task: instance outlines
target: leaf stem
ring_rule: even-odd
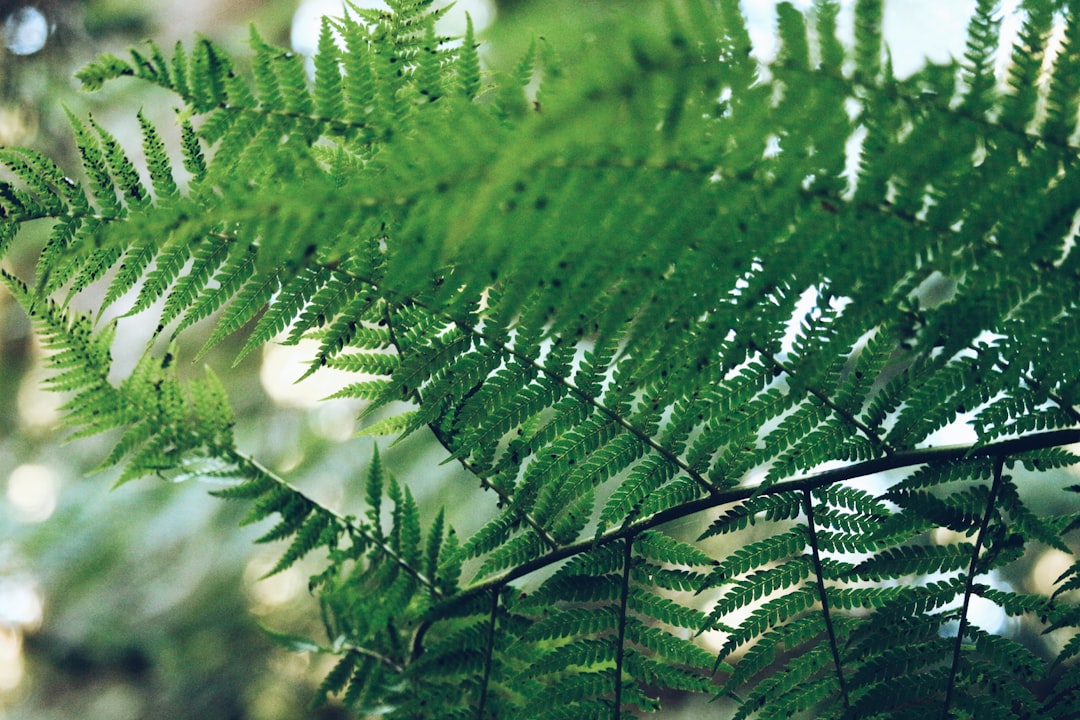
[[[483,720],[489,689],[490,678],[493,662],[497,616],[499,601],[499,586],[491,589],[492,600],[487,641],[486,640],[484,669],[477,713],[477,720]]]
[[[433,597],[440,600],[445,598],[437,583],[412,565],[388,544],[350,518],[342,515],[313,499],[282,478],[278,476],[252,458],[232,449],[228,449],[225,460],[234,464],[251,475],[261,475],[312,504],[319,511],[327,514],[348,531],[379,547],[380,551],[402,570],[413,577],[416,581],[429,590]]]
[[[812,490],[807,488],[803,492],[804,511],[807,517],[808,531],[814,569],[825,627],[836,672],[837,679],[845,710],[845,716],[849,716],[851,711],[850,700],[841,660],[838,644],[827,595],[814,514]]]
[[[891,455],[894,451],[892,447],[886,443],[868,426],[852,414],[838,405],[825,393],[807,384],[805,392],[818,399],[821,403],[834,412],[845,422],[851,425],[864,435],[873,445],[886,455]],[[793,378],[797,376],[793,369],[760,346],[755,342],[751,342],[750,347],[755,350],[774,368]]]
[[[754,486],[731,489],[657,513],[638,522],[613,529],[599,537],[564,546],[532,560],[523,563],[501,575],[463,590],[454,600],[460,600],[486,592],[495,587],[500,587],[559,561],[659,526],[706,510],[759,496],[767,496],[818,488],[895,469],[932,463],[991,457],[1002,458],[1030,451],[1080,443],[1080,428],[1036,433],[990,444],[947,446],[899,452],[892,455],[806,476],[800,479],[776,483],[766,488]]]
[[[624,542],[623,567],[621,582],[619,618],[617,631],[616,646],[613,713],[613,720],[619,720],[621,716],[622,698],[622,684],[625,653],[625,638],[627,623],[627,611],[629,591],[629,585],[632,560],[633,537],[627,537]]]
[[[1003,481],[1003,466],[1007,456],[1002,454],[995,457],[992,485],[969,564],[959,621],[959,625],[953,651],[952,663],[942,711],[942,720],[948,720],[957,680],[962,653],[963,640],[968,626],[968,617],[980,556],[987,531],[994,513],[996,502]]]
[[[494,490],[501,503],[510,506],[512,501],[508,494],[490,482],[479,469],[469,462],[466,457],[457,456],[457,460],[466,471],[477,477],[482,488]],[[536,519],[530,513],[523,513],[522,518],[537,534],[544,543],[553,550],[557,548],[558,544]],[[400,343],[389,309],[391,303],[386,301],[383,316],[389,333],[390,341],[394,348],[400,353],[407,352]],[[436,440],[449,453],[453,456],[457,455],[451,438],[438,427],[437,423],[432,422],[427,425]],[[423,402],[418,388],[413,388],[410,392],[410,396],[418,405]],[[460,326],[460,322],[454,321]]]

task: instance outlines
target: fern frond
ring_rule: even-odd
[[[460,91],[466,99],[475,99],[480,91],[480,64],[473,24],[471,16],[467,15],[465,35],[462,40],[462,49],[458,63]]]
[[[973,115],[982,115],[993,105],[994,75],[994,60],[999,33],[999,21],[996,3],[991,0],[980,0],[977,4],[968,29],[968,41],[964,56],[966,63],[966,78],[969,89],[964,101],[965,108]]]
[[[1062,46],[1055,60],[1050,89],[1047,99],[1047,118],[1042,131],[1049,140],[1061,142],[1071,137],[1077,126],[1076,102],[1080,92],[1080,86],[1076,79],[1076,72],[1080,65],[1080,36],[1075,21],[1066,23]]]
[[[860,564],[855,570],[862,576],[877,579],[899,577],[910,574],[928,575],[937,572],[947,572],[964,567],[969,560],[974,548],[970,543],[959,543],[952,545],[925,545],[891,548]]]
[[[970,624],[974,597],[1062,636],[1078,623],[1067,596],[1080,582],[1075,566],[1059,579],[1053,598],[993,588],[986,575],[1011,570],[1036,543],[1069,552],[1078,512],[1037,509],[1003,467],[1049,472],[1077,463],[1065,446],[1080,439],[1075,229],[1080,179],[1074,158],[1080,20],[1073,5],[1030,0],[1003,94],[994,75],[1001,30],[993,1],[977,2],[963,61],[895,78],[882,40],[880,0],[857,1],[853,49],[836,38],[838,3],[819,0],[810,14],[779,6],[777,59],[758,63],[738,1],[677,0],[604,27],[604,53],[585,45],[565,62],[539,38],[505,70],[481,65],[471,18],[460,48],[439,35],[429,0],[390,0],[387,10],[355,9],[322,24],[312,79],[300,58],[251,32],[250,64],[203,40],[167,54],[154,44],[94,62],[79,74],[87,88],[127,76],[171,90],[180,101],[180,159],[191,180],[179,184],[159,132],[139,113],[148,184],[107,128],[71,117],[86,181],[79,185],[38,153],[0,151],[0,253],[7,253],[35,220],[44,227],[36,293],[5,271],[4,282],[38,325],[75,435],[119,430],[103,465],[122,464],[121,483],[144,474],[233,482],[214,494],[251,503],[245,522],[270,522],[259,540],[284,544],[271,575],[323,550],[309,585],[320,601],[329,642],[304,645],[341,658],[318,690],[360,713],[408,717],[625,717],[655,710],[666,690],[732,697],[738,717],[918,717],[935,712],[967,717],[1071,716],[1077,641],[1065,640],[1054,669],[1006,638]],[[145,354],[127,379],[110,384],[112,331],[46,297],[67,290],[67,300],[105,279],[105,306],[139,289],[131,313],[164,303],[157,334],[192,335],[195,324],[215,316],[199,356],[248,327],[237,363],[270,341],[318,340],[307,374],[326,366],[353,375],[335,396],[365,399],[366,433],[408,434],[424,428],[498,505],[476,507],[476,532],[459,540],[442,513],[425,529],[426,508],[373,457],[365,478],[363,519],[342,517],[238,453],[225,391],[214,375],[181,384],[175,351]],[[961,447],[933,447],[938,433],[967,417],[976,438]],[[705,632],[722,644],[714,655],[697,640]]]
[[[262,274],[255,271],[253,254],[247,254],[242,256],[230,269],[228,280],[244,283],[232,293],[223,293],[221,288],[217,288],[218,299],[210,302],[218,305],[222,302],[229,302],[228,306],[217,321],[214,329],[196,357],[197,361],[203,357],[216,345],[227,336],[235,332],[255,317],[271,299],[278,288],[280,282],[276,273]]]

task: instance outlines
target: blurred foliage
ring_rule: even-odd
[[[0,717],[13,720],[162,718],[224,720],[340,716],[333,706],[305,715],[313,688],[308,663],[270,642],[258,622],[305,632],[316,613],[298,572],[275,585],[256,585],[260,559],[249,551],[254,532],[236,533],[239,509],[210,498],[196,488],[162,483],[129,486],[111,493],[112,476],[85,476],[110,449],[113,436],[64,444],[55,429],[56,398],[40,391],[40,352],[24,315],[5,292],[0,292],[0,492],[0,558]],[[133,129],[126,113],[112,114],[121,94],[124,107],[141,104],[159,121],[173,112],[151,88],[120,88],[96,95],[72,92],[74,71],[101,51],[129,46],[148,36],[169,37],[169,26],[196,26],[230,47],[239,44],[253,19],[279,39],[286,39],[295,2],[205,3],[59,0],[35,3],[53,27],[43,49],[21,57],[0,47],[0,145],[34,146],[69,166],[78,164],[63,106]],[[336,419],[275,405],[258,384],[260,359],[254,358],[226,377],[244,415],[240,430],[272,467],[284,461],[297,466],[307,481],[336,487],[356,462],[354,448],[328,454],[317,450]],[[55,482],[55,508],[47,518],[28,517],[10,497],[9,480],[18,468],[48,472]],[[0,24],[23,4],[1,3]],[[9,257],[18,271],[30,267],[31,258]]]

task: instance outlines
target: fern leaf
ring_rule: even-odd
[[[907,546],[885,550],[873,558],[860,564],[856,570],[861,576],[876,579],[901,576],[912,573],[925,575],[937,572],[946,572],[964,567],[969,563],[973,547],[970,543],[958,543],[954,545],[933,545]]]
[[[1077,120],[1076,107],[1077,98],[1080,97],[1080,85],[1076,78],[1076,72],[1080,67],[1080,31],[1075,20],[1066,24],[1063,45],[1055,61],[1050,90],[1047,99],[1047,117],[1043,130],[1046,137],[1052,140],[1061,141],[1071,136],[1076,127]]]
[[[300,313],[301,309],[309,302],[314,294],[327,282],[329,274],[326,270],[303,268],[285,282],[266,310],[255,325],[243,347],[237,355],[234,362],[239,363],[252,351],[264,345],[283,332]]]
[[[480,91],[480,65],[472,18],[467,13],[466,20],[466,29],[462,42],[462,46],[457,64],[460,87],[460,92],[469,100],[476,98]]]
[[[321,706],[327,702],[329,696],[340,693],[345,688],[356,669],[359,653],[351,652],[346,652],[322,681],[317,689],[311,704],[313,708]]]
[[[276,273],[264,274],[250,274],[254,267],[252,255],[247,255],[234,266],[236,273],[229,278],[243,279],[241,274],[245,268],[249,271],[246,280],[235,296],[226,295],[225,299],[233,297],[226,310],[219,319],[213,331],[197,355],[195,360],[200,360],[217,344],[227,336],[235,332],[252,319],[271,299],[279,284],[279,280]]]
[[[264,575],[264,579],[290,568],[299,560],[317,547],[329,544],[331,538],[336,539],[338,531],[331,516],[322,512],[315,512],[300,526],[294,529],[293,533],[294,537],[289,547],[273,568]]]
[[[224,499],[239,500],[246,500],[259,498],[277,485],[268,477],[264,475],[255,475],[227,488],[211,491],[210,494]]]
[[[198,234],[198,228],[184,225],[186,232],[174,234],[159,247],[155,260],[155,267],[146,276],[138,297],[127,314],[132,315],[143,312],[164,295],[176,279],[191,256],[192,252],[202,239]],[[213,269],[205,263],[200,263],[190,284],[201,281],[206,278]],[[182,310],[179,299],[167,308],[167,315],[174,316]],[[221,258],[218,253],[212,252],[211,258]],[[219,250],[221,246],[214,243],[213,250]],[[189,293],[182,293],[178,298]]]
[[[218,270],[227,266],[230,252],[236,250],[227,239],[209,234],[204,236],[195,236],[188,240],[191,255],[187,273],[178,275],[165,300],[158,326],[158,333],[181,315],[185,316],[183,322],[187,320],[187,315],[205,292],[211,276]],[[148,294],[154,293],[163,287],[170,270],[176,267],[175,263],[182,257],[183,251],[177,253],[169,252],[180,239],[175,236],[162,250],[163,257],[159,254],[158,267],[147,275],[143,291]],[[151,283],[158,284],[157,288],[147,291]],[[144,301],[142,292],[137,303]]]
[[[228,74],[231,70],[227,55],[208,39],[200,37],[190,54],[188,78],[190,103],[197,112],[208,112],[220,104],[225,98],[224,88]]]
[[[991,94],[994,87],[993,62],[998,34],[998,23],[996,4],[987,0],[981,0],[977,4],[968,29],[968,42],[964,57],[967,63],[967,78],[970,89],[965,100],[965,105],[972,114],[982,114],[991,106],[993,99]]]
[[[415,429],[417,425],[414,420],[417,411],[408,411],[399,414],[384,418],[363,428],[359,434],[367,436],[399,436],[407,430]]]
[[[713,576],[721,581],[766,565],[772,562],[797,554],[805,548],[807,541],[805,526],[798,526],[789,531],[746,546],[732,554],[713,569]]]
[[[798,558],[781,564],[774,568],[756,571],[744,579],[735,582],[733,586],[714,607],[710,613],[710,625],[714,625],[739,608],[748,605],[751,601],[761,599],[779,590],[783,590],[800,583],[810,575],[811,569],[805,558]]]
[[[130,208],[136,208],[146,203],[149,199],[149,193],[143,185],[137,170],[114,136],[90,117],[90,122],[100,141],[105,161],[112,176],[121,193],[125,203]]]
[[[91,91],[100,89],[106,81],[120,77],[133,75],[134,71],[130,64],[113,54],[105,53],[99,55],[95,60],[82,67],[75,75],[80,81],[84,89]]]
[[[739,626],[736,632],[732,633],[726,641],[719,654],[721,658],[726,657],[732,651],[752,639],[760,635],[769,628],[780,624],[811,606],[816,599],[815,589],[805,587],[768,601],[761,607],[751,613],[750,617]]]
[[[67,110],[68,120],[72,127],[84,168],[90,180],[94,197],[103,214],[115,217],[123,215],[123,209],[117,196],[115,183],[109,172],[109,166],[101,147],[101,141],[85,127],[81,121],[71,112]]]

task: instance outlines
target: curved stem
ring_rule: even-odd
[[[522,563],[505,574],[463,590],[455,599],[462,599],[480,594],[518,579],[559,561],[638,534],[644,531],[706,510],[759,496],[766,496],[817,488],[890,470],[936,462],[946,462],[985,457],[1002,458],[1031,451],[1080,443],[1080,428],[1036,433],[1022,437],[979,446],[973,445],[949,446],[900,452],[884,457],[810,475],[800,479],[777,483],[766,488],[746,487],[729,490],[663,511],[637,522],[614,529],[599,537],[564,546],[530,561]]]
[[[491,592],[492,596],[487,642],[486,641],[484,669],[477,712],[477,720],[483,720],[489,689],[490,677],[493,663],[497,616],[499,601],[499,588],[493,588]]]
[[[852,414],[838,405],[825,393],[811,386],[806,386],[806,392],[817,399],[826,407],[833,411],[846,423],[857,429],[861,433],[879,450],[886,455],[893,455],[894,449],[886,443],[868,426]],[[785,363],[779,360],[755,342],[751,342],[750,347],[757,352],[774,368],[790,377],[795,377],[795,371]]]
[[[953,651],[953,655],[942,713],[943,720],[948,720],[957,680],[962,653],[963,640],[968,626],[968,617],[979,560],[989,525],[994,513],[996,502],[1003,481],[1003,466],[1007,456],[998,454],[995,458],[993,473],[993,482],[979,529],[969,565],[959,620],[959,625]]]
[[[629,591],[629,585],[632,562],[633,537],[627,537],[624,542],[623,566],[622,571],[619,616],[617,630],[615,668],[613,712],[613,720],[619,720],[621,716],[622,698],[622,684],[625,655],[625,636],[627,624],[627,611]]]
[[[457,454],[451,439],[434,423],[429,423],[428,427],[436,440],[452,456],[456,458],[463,468],[477,478],[482,488],[494,490],[501,503],[510,506],[512,501],[508,494],[498,487],[489,482],[482,472],[465,458]],[[523,513],[521,519],[535,531],[541,540],[551,549],[556,549],[558,544],[536,519],[530,513]],[[394,328],[394,323],[389,311],[390,301],[385,301],[384,306],[383,319],[389,332],[390,342],[399,353],[404,352]],[[422,401],[418,387],[410,390],[410,398],[419,405]]]
[[[843,700],[846,716],[850,714],[851,709],[849,695],[843,671],[839,648],[830,610],[817,535],[813,503],[812,490],[806,488],[803,492],[803,499],[804,511],[807,517],[808,531],[817,586],[822,612],[841,696]]]
[[[321,512],[325,513],[350,533],[363,538],[365,542],[378,546],[380,552],[429,591],[433,597],[440,600],[446,598],[434,580],[428,577],[418,569],[414,567],[389,545],[360,525],[315,500],[253,459],[230,448],[222,459],[248,471],[250,475],[262,476],[309,502]]]

